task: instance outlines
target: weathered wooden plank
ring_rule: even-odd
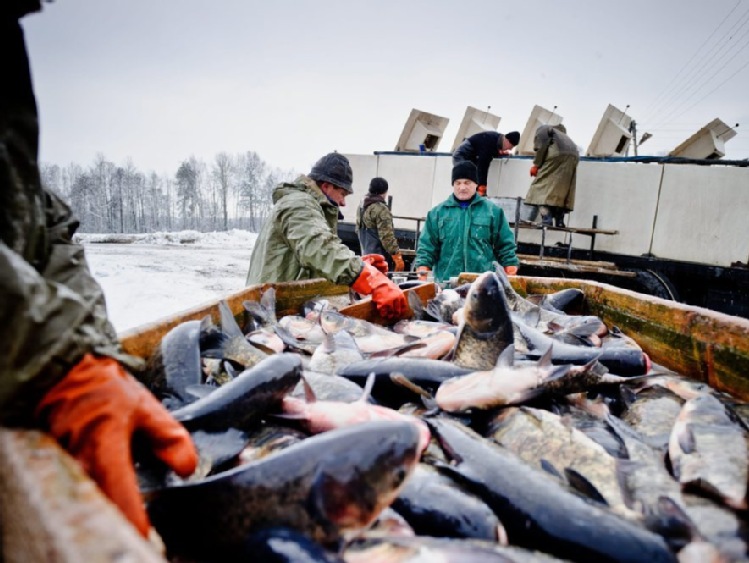
[[[149,563],[165,563],[163,556],[154,546],[144,540],[105,497],[71,457],[49,436],[35,431],[0,429],[0,560],[9,563],[114,563],[130,561]]]

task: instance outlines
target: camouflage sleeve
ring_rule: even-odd
[[[8,80],[0,93],[0,317],[4,321],[0,327],[0,421],[7,424],[32,425],[33,409],[45,392],[65,374],[88,351],[121,358],[115,333],[106,316],[102,291],[88,271],[82,248],[71,240],[77,224],[68,207],[56,196],[43,190],[40,183],[37,162],[38,124],[22,31],[18,22],[0,18],[0,50],[4,53],[1,72]]]
[[[389,208],[384,203],[371,206],[377,208],[372,210],[372,217],[376,225],[379,238],[384,248],[390,255],[400,254],[399,246],[394,231],[392,214]]]
[[[551,141],[550,128],[542,126],[537,129],[534,139],[534,147],[535,155],[533,164],[539,167],[544,163],[548,150]]]
[[[351,285],[361,272],[363,265],[361,258],[343,244],[336,234],[330,230],[318,204],[304,205],[292,202],[279,208],[278,217],[282,232],[301,266],[311,271],[315,277],[322,277],[333,283],[344,285]]]

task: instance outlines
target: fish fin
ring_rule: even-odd
[[[510,344],[504,348],[504,349],[499,355],[496,361],[494,370],[497,370],[503,368],[511,367],[514,365],[515,353],[515,348],[514,344]]]
[[[679,552],[689,543],[706,541],[691,518],[687,514],[674,500],[666,496],[660,496],[656,504],[643,506],[643,524],[645,528],[654,533],[662,536],[673,552]]]
[[[288,330],[283,327],[279,325],[275,325],[274,328],[275,333],[288,348],[294,350],[307,354],[301,342],[292,335]]]
[[[244,339],[244,334],[241,330],[234,317],[234,316],[225,300],[221,300],[218,304],[221,322],[221,331],[231,338],[240,336]]]
[[[431,319],[442,322],[451,322],[444,319],[440,310],[439,302],[433,300],[429,300],[424,311],[429,318],[425,320]]]
[[[306,378],[302,374],[301,379],[305,394],[305,403],[313,403],[317,401],[316,395],[313,389]]]
[[[426,343],[417,338],[415,339],[395,348],[377,351],[368,355],[368,358],[385,358],[398,356],[412,350],[420,349],[427,347]],[[409,339],[414,338],[409,336],[405,339]]]
[[[222,365],[227,374],[233,379],[236,378],[239,373],[235,368],[230,361],[224,361]]]
[[[430,412],[434,411],[436,412],[440,410],[434,397],[430,392],[407,378],[404,374],[397,372],[390,373],[390,379],[395,383],[408,389],[418,395],[419,395],[424,405]]]
[[[571,467],[566,467],[564,470],[564,474],[569,485],[575,490],[582,494],[587,498],[605,506],[609,506],[609,504],[597,488],[583,475]]]
[[[561,481],[565,481],[564,477],[556,468],[552,463],[545,458],[540,458],[540,468],[545,472],[560,480]]]
[[[679,429],[675,429],[678,442],[680,449],[686,454],[690,454],[694,452],[696,447],[694,435],[689,424],[683,424]]]
[[[263,307],[266,315],[266,319],[269,323],[273,323],[277,322],[276,311],[276,291],[274,287],[270,287],[264,291],[261,297],[260,303]]]
[[[267,324],[269,321],[267,312],[264,306],[256,301],[246,300],[243,302],[243,306],[246,312],[250,314],[256,324],[262,325],[263,324]]]
[[[371,396],[372,389],[376,379],[376,375],[374,371],[373,371],[368,374],[363,391],[361,396],[358,400],[358,402],[368,402]]]
[[[615,476],[625,504],[629,509],[636,509],[637,499],[629,484],[628,478],[630,474],[634,473],[642,468],[642,464],[628,459],[617,459],[615,463]]]
[[[276,354],[276,351],[269,347],[261,343],[257,342],[250,341],[250,340],[246,338],[249,344],[250,344],[257,349],[264,353],[269,355],[273,355]]]
[[[554,321],[548,321],[547,323],[547,327],[548,331],[547,332],[555,333],[560,332],[564,330],[563,326]]]
[[[553,343],[549,343],[549,347],[545,353],[541,357],[537,363],[538,367],[547,367],[552,365],[552,357]]]

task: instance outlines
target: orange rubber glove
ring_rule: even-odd
[[[401,254],[399,253],[397,254],[392,255],[392,257],[394,264],[394,271],[397,272],[402,272],[405,270],[405,266],[404,261]]]
[[[504,270],[507,275],[509,276],[513,276],[517,275],[518,270],[518,266],[504,266]]]
[[[477,189],[477,193],[480,195],[485,197],[487,193],[487,186],[485,185],[479,185]]]
[[[402,290],[377,269],[366,262],[359,276],[351,286],[353,290],[362,295],[370,295],[376,306],[381,317],[388,322],[394,321],[404,317],[409,311],[406,298]]]
[[[430,268],[426,266],[420,266],[416,268],[416,270],[417,274],[420,281],[427,281],[427,277],[429,272],[431,272]]]
[[[156,456],[182,477],[190,476],[196,468],[198,456],[189,434],[147,389],[128,374],[117,361],[111,358],[98,358],[88,353],[62,380],[49,390],[37,407],[35,415],[68,452],[81,463],[85,471],[144,537],[148,536],[151,527],[139,489],[131,453],[131,440],[136,430],[146,437]]]
[[[384,274],[388,273],[389,268],[388,264],[383,255],[377,254],[368,254],[361,257],[364,262],[373,266],[378,270]]]
[[[539,167],[535,165],[533,165],[530,169],[530,176],[532,177],[536,177],[538,172]]]

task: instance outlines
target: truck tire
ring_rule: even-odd
[[[637,274],[637,286],[643,289],[638,289],[638,291],[664,299],[676,301],[680,300],[678,291],[670,280],[662,273],[655,270],[634,270]]]

